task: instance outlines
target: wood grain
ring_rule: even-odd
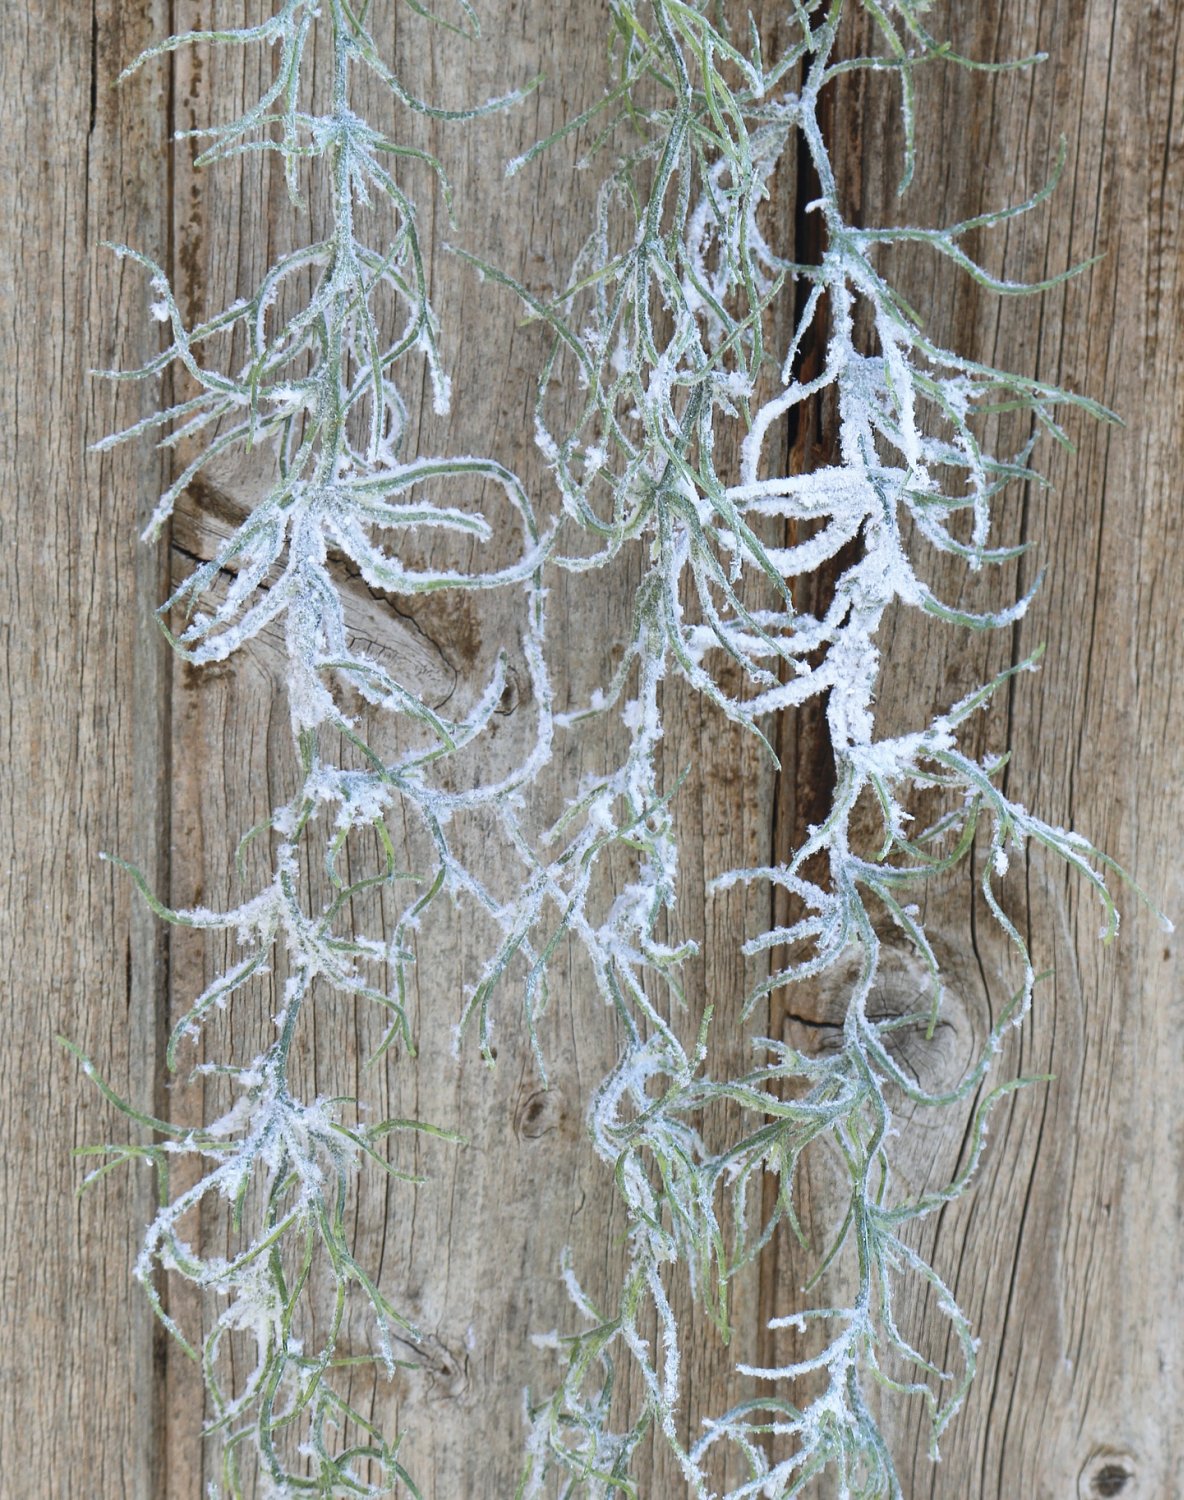
[[[165,3],[130,7],[103,1],[94,7],[7,6],[0,20],[0,93],[4,146],[0,204],[5,240],[0,300],[4,370],[0,443],[3,500],[0,629],[3,634],[3,894],[0,898],[0,1106],[4,1144],[0,1220],[0,1493],[15,1500],[86,1493],[155,1500],[163,1439],[153,1318],[129,1275],[136,1242],[155,1197],[149,1174],[121,1174],[78,1202],[73,1195],[83,1173],[70,1148],[128,1134],[54,1038],[60,1032],[91,1054],[113,1086],[143,1109],[155,1107],[165,946],[160,930],[98,854],[105,849],[138,861],[153,882],[164,885],[168,807],[167,650],[150,617],[163,583],[161,557],[139,547],[135,537],[162,472],[159,457],[141,445],[98,458],[86,446],[148,411],[149,394],[88,379],[89,367],[139,363],[158,349],[158,331],[146,327],[141,279],[98,245],[103,238],[128,238],[158,257],[167,253],[163,90],[112,90],[115,72],[167,23]]]
[[[937,592],[970,607],[1008,602],[1048,569],[1034,608],[1013,632],[970,638],[901,612],[887,622],[880,722],[901,729],[1047,642],[1041,676],[1026,676],[973,727],[978,751],[1009,749],[1008,792],[1053,822],[1080,828],[1132,871],[1168,912],[1180,915],[1181,877],[1175,852],[1183,822],[1178,655],[1182,531],[1170,476],[1181,458],[1179,6],[983,4],[948,20],[955,47],[972,57],[1006,59],[1048,51],[1044,67],[989,76],[936,67],[920,83],[917,180],[901,205],[882,155],[901,146],[893,96],[881,79],[840,89],[833,107],[833,139],[849,212],[861,223],[948,223],[1027,197],[1049,177],[1062,133],[1069,149],[1062,183],[1048,206],[971,246],[996,275],[1037,280],[1099,255],[1100,263],[1041,299],[995,299],[950,268],[913,252],[895,257],[891,274],[938,339],[970,354],[1094,396],[1122,414],[1127,430],[1069,420],[1076,453],[1045,446],[1040,463],[1053,488],[1018,490],[1005,501],[996,536],[1032,544],[1014,570],[972,590],[956,565],[932,567]],[[942,1463],[928,1463],[921,1412],[881,1403],[907,1496],[1150,1499],[1184,1492],[1179,1314],[1181,1138],[1170,1105],[1182,1075],[1180,954],[1129,890],[1118,893],[1127,918],[1117,945],[1101,948],[1097,901],[1038,851],[1005,883],[1005,901],[1049,979],[1038,987],[1033,1014],[1000,1057],[998,1076],[1056,1075],[999,1106],[978,1185],[962,1203],[929,1221],[917,1239],[982,1334],[978,1378],[964,1412],[942,1440]],[[1015,982],[967,872],[962,882],[930,896],[925,921],[954,980],[949,1031],[909,1061],[936,1079],[982,1036]],[[961,1158],[963,1120],[907,1119],[895,1151],[904,1187],[940,1182]],[[806,1046],[840,999],[822,990],[769,1022]],[[809,805],[820,773],[806,746],[796,781],[781,800],[782,848],[795,836],[795,804]],[[809,1267],[783,1242],[781,1265],[768,1267],[763,1306],[782,1305]],[[939,1355],[950,1353],[932,1301],[911,1296],[903,1326]],[[821,1171],[807,1186],[805,1212],[833,1218],[832,1188]],[[884,999],[911,982],[899,954]]]
[[[169,554],[138,547],[136,522],[161,488],[160,462],[145,446],[87,458],[84,445],[145,408],[149,394],[85,384],[86,366],[134,360],[157,345],[140,282],[95,249],[108,236],[168,258],[191,315],[245,291],[305,229],[263,156],[195,174],[189,145],[164,142],[257,94],[269,55],[180,53],[113,93],[109,79],[151,37],[211,20],[210,0],[64,11],[41,0],[0,16],[0,105],[10,141],[0,180],[9,275],[0,289],[6,380],[2,424],[6,891],[0,916],[3,1305],[0,1309],[0,1495],[199,1500],[216,1471],[200,1437],[201,1383],[189,1361],[161,1343],[129,1267],[153,1197],[147,1175],[114,1174],[76,1206],[70,1146],[107,1138],[120,1124],[52,1042],[60,1030],[87,1048],[116,1088],[183,1121],[216,1104],[197,1087],[162,1089],[159,1041],[224,955],[191,933],[165,939],[95,853],[127,854],[176,905],[232,898],[236,841],[288,793],[293,776],[279,643],[265,637],[231,663],[198,674],[167,663],[149,613],[165,592]],[[1068,165],[1052,204],[975,247],[1004,276],[1042,277],[1101,253],[1105,259],[1042,300],[998,300],[914,252],[896,256],[892,273],[936,334],[967,353],[1089,393],[1121,411],[1126,430],[1070,422],[1077,452],[1044,451],[1052,491],[1018,490],[1004,503],[998,535],[1032,542],[1031,555],[970,592],[957,571],[934,566],[933,582],[965,604],[1006,602],[1048,566],[1039,600],[1015,632],[972,638],[899,614],[885,628],[884,727],[907,727],[1046,640],[1046,666],[975,722],[976,750],[1011,748],[1010,791],[1049,820],[1080,827],[1123,863],[1169,912],[1184,911],[1180,610],[1184,541],[1175,489],[1184,464],[1181,5],[1094,0],[986,0],[948,20],[958,48],[986,59],[1049,51],[1043,68],[988,76],[935,65],[920,83],[918,180],[897,203],[895,105],[886,80],[850,79],[835,93],[829,123],[848,205],[866,224],[907,217],[935,225],[1022,198],[1045,179],[1064,133]],[[1007,899],[1048,979],[999,1070],[1057,1075],[999,1106],[977,1188],[918,1236],[983,1335],[978,1384],[932,1466],[918,1411],[889,1397],[882,1409],[909,1500],[1153,1500],[1184,1493],[1180,1083],[1181,952],[1126,895],[1122,938],[1101,950],[1094,898],[1036,856],[1008,880]],[[496,1020],[497,1067],[451,1056],[452,1027],[490,934],[440,908],[419,937],[413,1017],[419,1051],[360,1074],[381,1019],[332,1001],[312,1011],[296,1066],[318,1094],[365,1092],[385,1114],[414,1114],[465,1132],[468,1148],[415,1147],[419,1191],[365,1178],[355,1205],[358,1257],[430,1333],[428,1359],[390,1384],[357,1373],[348,1397],[392,1433],[429,1500],[510,1497],[521,1464],[521,1388],[547,1389],[552,1359],[528,1335],[573,1326],[557,1270],[564,1244],[594,1296],[608,1291],[622,1263],[623,1218],[582,1123],[590,1091],[616,1058],[616,1030],[577,956],[563,954],[543,1035],[553,1082],[544,1092],[509,991]],[[578,141],[504,185],[500,165],[595,98],[603,80],[603,6],[482,0],[482,44],[446,50],[432,29],[376,6],[379,44],[414,90],[450,105],[484,98],[543,71],[544,83],[519,110],[461,128],[399,117],[377,91],[359,109],[445,160],[460,208],[454,229],[424,174],[422,229],[457,399],[447,419],[412,403],[420,451],[495,453],[544,498],[549,488],[529,435],[542,335],[443,248],[451,238],[547,293],[560,284],[589,219],[596,174],[574,170]],[[809,714],[779,725],[780,779],[753,743],[671,690],[664,774],[692,771],[676,802],[684,840],[679,926],[707,940],[691,976],[691,1010],[717,1003],[715,1068],[746,1067],[751,1044],[734,1019],[747,984],[737,940],[767,920],[759,893],[704,902],[703,875],[790,849],[826,796],[826,760]],[[354,587],[349,620],[434,701],[455,703],[481,686],[500,643],[517,641],[519,603],[509,597],[415,600],[398,611]],[[948,1023],[908,1061],[929,1081],[955,1077],[1007,998],[1012,975],[966,876],[933,894],[927,916],[954,979]],[[687,1310],[687,1431],[749,1390],[732,1365],[782,1355],[762,1320],[794,1309],[808,1264],[786,1243],[740,1289],[731,1349]],[[553,581],[550,648],[579,699],[623,642],[636,560],[607,577]],[[186,496],[171,534],[174,578],[250,504],[260,476],[239,465]],[[904,1119],[899,1178],[917,1188],[949,1176],[965,1147],[965,1119]],[[843,998],[836,988],[777,998],[748,1030],[814,1046]],[[275,997],[260,986],[207,1039],[208,1053],[249,1058],[270,1040]],[[544,795],[554,798],[621,749],[610,731],[558,756]],[[522,662],[492,753],[510,755],[530,729]],[[644,1500],[673,1500],[685,1490],[664,1450],[638,1466]],[[919,1299],[904,1308],[905,1330],[942,1353],[942,1319]],[[786,176],[775,209],[789,249],[809,186]],[[832,1187],[820,1167],[802,1184],[805,1213],[833,1212]],[[906,954],[888,961],[885,1004],[916,985]],[[194,1329],[213,1310],[172,1287],[171,1311]],[[805,462],[829,442],[825,408],[799,437]],[[461,835],[470,853],[491,846],[477,825]],[[213,1248],[226,1229],[211,1216],[200,1232]],[[761,25],[772,39],[781,9],[766,3]],[[248,856],[248,880],[267,868],[261,847]]]

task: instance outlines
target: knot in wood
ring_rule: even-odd
[[[1096,1449],[1087,1461],[1080,1473],[1078,1483],[1078,1500],[1112,1500],[1112,1497],[1122,1496],[1124,1500],[1135,1500],[1137,1471],[1134,1459],[1129,1453],[1108,1447]]]

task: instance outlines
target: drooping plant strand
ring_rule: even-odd
[[[975,1339],[949,1288],[901,1232],[965,1190],[979,1159],[988,1104],[1017,1085],[998,1086],[977,1109],[969,1157],[953,1182],[915,1199],[893,1194],[891,1138],[898,1100],[948,1107],[979,1091],[1008,1028],[1025,1015],[1036,977],[1024,942],[995,893],[1010,858],[1034,840],[1073,866],[1100,896],[1108,938],[1118,923],[1104,877],[1111,862],[1081,837],[1037,819],[998,788],[1003,756],[977,761],[958,747],[957,731],[1005,678],[980,688],[912,734],[875,739],[876,636],[889,607],[912,607],[972,629],[1002,628],[1023,616],[1031,594],[999,614],[969,615],[934,596],[906,548],[908,531],[975,570],[1012,559],[1021,548],[990,545],[991,504],[1011,480],[1038,481],[1029,460],[1041,428],[1060,436],[1053,409],[1067,404],[1109,417],[1089,400],[938,347],[875,267],[876,247],[904,239],[925,245],[1002,295],[1044,290],[994,279],[963,250],[965,235],[1031,209],[1046,196],[942,230],[858,229],[846,222],[819,120],[819,97],[840,73],[859,68],[894,71],[901,84],[906,186],[913,172],[913,73],[930,58],[952,55],[921,25],[919,5],[858,0],[884,44],[883,55],[835,60],[845,0],[792,6],[796,35],[779,58],[764,60],[756,33],[737,43],[707,0],[612,0],[618,81],[601,102],[572,125],[638,131],[599,189],[595,227],[555,304],[515,288],[556,334],[539,390],[536,429],[568,513],[592,546],[558,560],[575,571],[602,568],[632,545],[646,558],[626,659],[592,713],[621,701],[632,744],[625,764],[591,788],[572,815],[586,820],[556,861],[537,865],[536,888],[587,947],[605,995],[625,1018],[626,1050],[591,1104],[591,1136],[622,1192],[630,1222],[627,1278],[607,1308],[594,1305],[565,1256],[565,1279],[585,1329],[560,1339],[564,1377],[551,1398],[528,1401],[529,1449],[521,1496],[634,1494],[630,1458],[652,1426],[664,1433],[695,1496],[707,1497],[713,1447],[735,1445],[749,1474],[728,1496],[787,1500],[828,1469],[845,1495],[901,1497],[891,1455],[866,1400],[874,1382],[925,1401],[934,1442],[963,1401],[975,1368]],[[684,1047],[646,993],[647,975],[676,986],[682,948],[664,948],[655,933],[675,899],[678,847],[657,764],[662,684],[673,675],[758,734],[777,715],[821,696],[837,780],[831,811],[784,866],[722,873],[714,888],[758,881],[780,888],[798,915],[747,942],[749,956],[789,955],[749,996],[745,1018],[772,992],[858,958],[838,1051],[813,1057],[765,1040],[765,1061],[737,1080],[710,1077],[707,1010],[695,1047]],[[684,1391],[670,1277],[682,1271],[726,1334],[728,1284],[782,1226],[797,1231],[793,1178],[805,1150],[825,1144],[849,1178],[848,1202],[819,1274],[847,1249],[855,1264],[847,1306],[791,1308],[771,1326],[823,1323],[823,1352],[782,1369],[739,1367],[772,1391],[714,1418],[689,1446],[678,1434]],[[918,1018],[875,1019],[870,1010],[886,928],[923,960],[932,975],[932,1022],[941,1003],[941,974],[913,895],[969,854],[981,829],[987,845],[980,883],[985,903],[1018,955],[1023,981],[959,1085],[942,1096],[925,1091],[893,1057],[890,1032]],[[767,241],[761,210],[780,160],[802,140],[818,178],[825,247],[818,264],[795,264]],[[962,1369],[942,1372],[910,1345],[895,1321],[894,1287],[907,1276],[930,1284],[956,1338]],[[810,473],[786,474],[774,440],[789,414],[830,390],[837,400],[837,461]],[[594,854],[614,842],[640,850],[636,879],[595,930],[582,917]],[[1028,413],[1031,433],[1017,454],[991,456],[981,430],[1001,408]],[[743,1109],[746,1133],[711,1153],[697,1128],[707,1105],[724,1099]],[[794,608],[794,583],[840,560],[833,600],[818,618]],[[786,350],[764,347],[769,308],[802,290],[801,312]],[[551,389],[571,390],[573,373],[588,393],[578,420],[557,433],[548,414]],[[614,1411],[620,1353],[634,1361],[644,1392],[639,1410]],[[853,811],[870,792],[883,824],[878,848],[853,832]],[[716,459],[727,423],[742,434],[740,473],[723,472]],[[914,830],[915,790],[945,798],[939,817]],[[819,374],[799,376],[805,341],[826,335]],[[747,690],[727,692],[712,666],[723,659],[741,668]],[[759,1221],[765,1174],[779,1179],[772,1217]],[[774,358],[781,371],[771,396],[758,387]],[[821,1380],[820,1395],[799,1403],[796,1386]],[[770,523],[803,539],[770,541]]]
[[[190,44],[277,49],[273,80],[260,99],[234,121],[210,127],[200,165],[259,150],[279,155],[294,202],[306,173],[329,200],[328,233],[280,258],[251,295],[187,328],[164,270],[138,253],[116,248],[145,269],[168,346],[143,368],[110,376],[143,381],[174,368],[192,392],[99,446],[162,430],[165,450],[197,449],[159,501],[145,539],[156,539],[181,495],[209,462],[236,445],[275,450],[275,478],[267,493],[209,561],[195,568],[160,610],[178,654],[196,665],[225,660],[270,627],[282,627],[298,791],[249,836],[269,835],[273,869],[262,890],[230,910],[169,910],[133,875],[162,919],[206,931],[233,934],[245,952],[194,1000],[167,1044],[170,1069],[202,1037],[207,1021],[245,990],[266,995],[269,970],[284,978],[274,1040],[252,1061],[203,1062],[196,1071],[229,1077],[237,1097],[223,1117],[193,1129],[143,1115],[99,1085],[124,1112],[157,1134],[154,1143],[94,1148],[108,1159],[86,1181],[124,1160],[149,1159],[158,1174],[161,1209],[147,1231],[135,1270],[161,1319],[202,1363],[230,1495],[253,1481],[241,1458],[248,1449],[267,1493],[359,1496],[414,1488],[392,1442],[346,1402],[334,1371],[349,1296],[361,1296],[374,1326],[373,1359],[389,1373],[415,1358],[421,1335],[352,1254],[346,1196],[364,1157],[400,1178],[386,1154],[387,1136],[405,1129],[446,1135],[420,1119],[362,1123],[363,1102],[296,1097],[290,1073],[291,1047],[306,1006],[330,992],[379,1006],[389,1025],[378,1056],[397,1038],[414,1054],[405,1005],[406,976],[421,915],[439,891],[474,897],[496,916],[499,902],[460,858],[450,824],[467,811],[496,808],[514,829],[517,794],[549,756],[551,698],[542,654],[543,600],[539,570],[547,545],[516,476],[490,458],[406,455],[405,379],[426,364],[437,412],[449,406],[414,203],[399,180],[400,162],[413,157],[443,176],[432,157],[386,137],[354,112],[350,83],[360,69],[374,73],[404,107],[440,118],[468,118],[513,102],[517,93],[470,111],[441,111],[414,97],[380,58],[361,7],[339,0],[284,0],[261,25],[172,36],[129,68]],[[349,639],[339,585],[343,561],[375,589],[397,597],[442,589],[516,589],[522,591],[522,640],[537,721],[533,747],[512,773],[449,786],[448,763],[487,729],[507,684],[504,656],[464,713],[447,718]],[[166,1309],[157,1283],[169,1271],[225,1302],[198,1352]],[[412,546],[444,533],[515,556],[508,565],[449,569],[411,567]],[[203,1205],[223,1206],[237,1250],[227,1258],[186,1244],[186,1227]],[[375,753],[346,707],[351,697],[403,728],[404,751],[390,763]],[[357,898],[408,889],[390,937],[355,930]],[[318,25],[330,35],[332,72],[324,112],[311,112],[307,62]],[[420,871],[400,870],[388,821],[393,812],[419,828],[429,855]],[[255,1368],[228,1386],[226,1348],[234,1336],[254,1342]],[[379,853],[374,873],[351,880],[343,850],[365,837]],[[356,224],[363,206],[388,215],[380,248],[363,242]],[[179,1158],[198,1163],[198,1180],[176,1192],[169,1169]],[[499,495],[505,510],[488,521],[472,501],[475,488]],[[331,893],[321,901],[300,871],[324,867]],[[219,342],[247,351],[236,368],[217,356]],[[395,334],[382,330],[391,303],[400,311]]]

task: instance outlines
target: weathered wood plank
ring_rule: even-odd
[[[352,1380],[348,1397],[386,1430],[406,1433],[401,1455],[427,1496],[511,1495],[522,1465],[521,1389],[548,1390],[557,1373],[553,1354],[532,1348],[529,1334],[579,1326],[559,1279],[559,1251],[571,1243],[578,1272],[598,1298],[619,1284],[624,1224],[609,1175],[593,1154],[582,1123],[592,1089],[616,1059],[615,1025],[579,958],[561,957],[543,1035],[553,1086],[543,1091],[512,985],[501,1000],[496,1025],[497,1068],[484,1070],[471,1038],[459,1066],[451,1057],[452,1029],[493,934],[476,919],[439,908],[419,932],[413,1017],[420,1057],[413,1062],[393,1049],[382,1068],[359,1078],[360,1064],[380,1038],[379,1018],[330,1003],[316,1010],[301,1061],[305,1079],[322,1094],[364,1091],[384,1114],[415,1114],[465,1133],[467,1150],[429,1149],[416,1162],[433,1180],[415,1195],[369,1180],[358,1195],[358,1257],[431,1336],[428,1364],[388,1385],[363,1371]],[[506,187],[502,164],[595,99],[603,86],[605,16],[599,6],[564,6],[540,15],[512,0],[482,6],[483,43],[459,47],[416,21],[375,16],[379,43],[413,91],[451,105],[483,99],[542,71],[548,82],[519,110],[465,127],[428,126],[395,111],[377,88],[364,94],[358,109],[442,157],[454,185],[458,225],[450,230],[427,174],[413,178],[427,208],[421,225],[456,398],[445,420],[412,402],[419,452],[492,452],[517,471],[544,513],[556,502],[532,442],[534,385],[547,342],[510,297],[484,286],[441,245],[451,237],[546,294],[557,290],[590,223],[597,174],[573,169],[579,143],[561,148]],[[232,893],[230,854],[240,834],[268,813],[291,766],[278,654],[264,641],[221,669],[174,678],[174,901],[219,903]],[[694,975],[691,1025],[707,993],[736,1009],[745,991],[736,938],[759,923],[758,896],[703,902],[703,871],[759,862],[766,856],[774,778],[759,747],[673,694],[667,777],[694,768],[678,799],[687,831],[683,924],[718,936]],[[264,159],[194,177],[183,161],[177,171],[177,263],[200,311],[252,286],[276,251],[307,231]],[[519,694],[527,693],[518,598],[439,596],[363,606],[382,646],[418,640],[421,663],[404,654],[398,665],[423,690],[442,665],[441,698],[453,709],[486,681],[499,647],[508,648]],[[636,563],[628,559],[611,579],[552,581],[551,657],[566,679],[561,706],[580,702],[610,672],[630,617]],[[211,110],[226,118],[258,83],[256,58],[177,58],[178,128],[200,125]],[[169,1496],[195,1500],[210,1473],[193,1440],[201,1392],[184,1361],[170,1350],[170,1430],[184,1459],[169,1465]],[[729,1384],[734,1355],[687,1315],[688,1434]],[[553,805],[622,750],[620,729],[562,746],[543,796]],[[269,1040],[276,997],[257,992],[213,1032],[205,1054],[228,1047],[245,1060]],[[213,974],[220,955],[180,934],[171,973],[177,1013]],[[173,539],[185,552],[205,555],[218,508],[198,494],[179,516]],[[641,1469],[642,1492],[673,1493],[679,1483],[670,1455],[660,1451]],[[525,741],[531,704],[513,700],[492,754]],[[250,475],[218,474],[223,501],[250,504]],[[724,1027],[726,1066],[742,1069],[751,1057],[747,1038]],[[463,834],[463,847],[478,858],[487,831],[477,825]],[[200,25],[209,7],[185,5],[180,24]],[[635,1374],[623,1371],[625,1401],[639,1397]],[[755,1324],[740,1302],[741,1327]]]
[[[0,922],[0,1128],[5,1142],[0,1221],[0,1492],[7,1497],[105,1495],[156,1500],[161,1428],[153,1318],[129,1272],[142,1225],[153,1209],[154,1191],[148,1172],[115,1174],[78,1204],[72,1198],[83,1171],[70,1148],[128,1136],[126,1129],[53,1038],[60,1031],[86,1050],[115,1088],[142,1108],[154,1108],[165,946],[158,926],[132,898],[130,883],[97,861],[102,849],[134,859],[158,885],[164,879],[167,820],[166,649],[150,618],[163,581],[161,559],[138,547],[137,522],[162,473],[158,457],[142,445],[97,458],[86,446],[147,411],[148,392],[92,381],[89,367],[139,363],[157,350],[139,277],[98,247],[103,238],[127,239],[159,257],[167,243],[162,89],[112,90],[114,73],[165,25],[166,4],[126,7],[103,0],[93,7],[7,6],[0,20],[0,116],[5,148],[0,180],[0,218],[5,239],[0,343],[5,374],[0,432],[4,750]]]
[[[972,245],[996,274],[1036,280],[1100,254],[1101,263],[1043,299],[999,301],[950,268],[910,251],[893,262],[898,284],[939,339],[967,353],[1088,394],[1114,407],[1130,425],[1125,432],[1071,417],[1076,454],[1045,448],[1039,462],[1054,488],[1019,490],[1004,504],[998,538],[1029,540],[1033,552],[988,585],[968,588],[956,562],[932,567],[938,591],[966,606],[1007,603],[1046,566],[1049,574],[1029,616],[1012,632],[974,639],[899,613],[886,629],[882,722],[902,729],[1047,641],[1043,674],[1020,679],[973,728],[977,751],[1012,749],[1008,790],[1052,822],[1080,828],[1125,865],[1169,912],[1180,913],[1179,834],[1183,826],[1178,668],[1184,553],[1173,479],[1181,464],[1180,7],[1128,9],[1099,0],[1084,5],[988,4],[940,18],[966,55],[999,60],[1047,50],[1043,68],[989,76],[936,66],[922,80],[918,112],[919,176],[901,205],[883,147],[899,142],[894,102],[882,80],[846,87],[835,100],[833,137],[851,208],[865,222],[946,223],[1025,198],[1048,177],[1062,133],[1068,140],[1067,170],[1049,206]],[[922,1414],[886,1398],[882,1408],[910,1497],[1155,1497],[1184,1490],[1179,1318],[1181,1136],[1171,1123],[1181,1075],[1179,946],[1122,890],[1126,922],[1117,946],[1100,948],[1096,899],[1039,851],[1005,883],[1007,904],[1050,979],[1038,988],[1032,1017],[1001,1055],[997,1077],[1051,1073],[1055,1079],[1000,1104],[979,1183],[966,1200],[928,1223],[918,1239],[983,1335],[979,1375],[965,1411],[943,1438],[941,1465],[928,1464]],[[929,901],[926,920],[951,968],[950,1049],[981,1038],[1014,984],[987,915],[965,879]],[[958,1161],[967,1115],[944,1123],[908,1118],[895,1146],[905,1188],[939,1183]],[[903,1324],[925,1349],[947,1352],[940,1316],[911,1295]],[[785,1300],[808,1268],[790,1245],[765,1284]],[[808,756],[781,807],[788,821],[819,775]],[[807,1186],[806,1211],[835,1212],[823,1172]],[[818,993],[795,1011],[831,1020],[839,995]],[[793,1022],[786,1007],[771,1021],[802,1046],[813,1030]],[[942,1077],[942,1054],[920,1049],[915,1065]]]

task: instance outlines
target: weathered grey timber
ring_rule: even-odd
[[[219,962],[193,934],[166,936],[98,851],[129,856],[177,906],[230,896],[234,844],[280,799],[290,774],[287,714],[266,637],[226,666],[196,674],[173,663],[150,616],[167,589],[169,552],[136,541],[164,472],[147,443],[95,458],[86,445],[148,408],[149,391],[88,381],[88,366],[136,362],[157,348],[138,272],[97,248],[102,239],[127,240],[168,263],[194,314],[248,287],[296,232],[280,175],[260,156],[197,175],[169,134],[233,112],[261,59],[179,54],[112,90],[114,74],[153,38],[211,20],[206,0],[78,7],[31,0],[0,13],[0,275],[3,765],[0,804],[0,1245],[0,1497],[199,1500],[209,1479],[198,1372],[160,1333],[129,1270],[154,1194],[148,1171],[114,1173],[78,1203],[72,1147],[106,1139],[122,1125],[53,1040],[69,1034],[138,1105],[188,1120],[205,1107],[200,1088],[163,1089],[161,1039]],[[984,59],[1050,52],[1042,69],[988,76],[935,65],[921,80],[917,181],[898,206],[895,104],[885,80],[861,79],[835,91],[830,130],[849,202],[867,224],[901,216],[937,225],[1022,199],[1043,181],[1065,134],[1068,165],[1052,203],[978,246],[987,266],[1011,278],[1038,278],[1099,254],[1099,264],[1044,298],[1000,301],[923,255],[897,254],[898,284],[949,346],[1094,396],[1120,411],[1126,430],[1070,422],[1077,452],[1044,451],[1051,491],[1017,489],[1003,507],[998,534],[1033,546],[964,601],[1000,605],[1048,567],[1038,601],[1015,631],[976,638],[904,615],[885,632],[884,727],[906,727],[1046,641],[1046,664],[976,721],[977,751],[1012,749],[1009,791],[1052,821],[1080,828],[1128,868],[1172,916],[1184,914],[1184,527],[1177,493],[1184,466],[1184,5],[984,0],[943,21],[959,50]],[[1181,1233],[1184,962],[1127,892],[1120,941],[1101,949],[1095,900],[1060,868],[1034,857],[1008,880],[1007,898],[1048,978],[998,1072],[1056,1075],[1000,1104],[976,1188],[924,1228],[925,1246],[983,1336],[978,1383],[931,1466],[919,1411],[888,1399],[883,1408],[909,1500],[1161,1500],[1184,1493],[1184,1237]],[[417,1147],[423,1189],[365,1179],[356,1208],[358,1256],[431,1333],[431,1359],[389,1385],[359,1371],[349,1399],[385,1428],[407,1431],[404,1457],[430,1500],[510,1500],[521,1461],[523,1384],[546,1388],[552,1360],[528,1335],[570,1325],[557,1259],[567,1243],[592,1293],[610,1285],[625,1230],[611,1183],[583,1137],[586,1095],[615,1058],[614,1024],[577,960],[562,972],[543,1031],[554,1087],[543,1093],[511,1000],[498,1013],[495,1070],[470,1045],[456,1064],[450,1036],[482,937],[440,911],[419,942],[415,1061],[392,1051],[364,1084],[380,1108],[463,1130],[469,1147]],[[429,26],[375,20],[384,51],[417,92],[457,105],[546,74],[526,106],[466,127],[406,122],[413,141],[439,152],[455,182],[458,218],[423,225],[456,395],[452,417],[417,416],[424,446],[496,452],[540,495],[547,479],[531,443],[531,399],[544,336],[441,246],[452,238],[543,291],[557,289],[584,230],[595,182],[565,145],[504,186],[500,165],[594,99],[603,81],[605,7],[593,0],[479,0],[485,39],[445,76]],[[791,849],[826,797],[826,766],[810,713],[779,727],[780,778],[757,744],[684,697],[667,713],[667,777],[692,768],[678,798],[685,843],[681,924],[706,939],[689,997],[716,1003],[716,1068],[745,1066],[753,1033],[822,1046],[840,991],[781,993],[743,1035],[735,1021],[748,982],[736,948],[760,920],[756,894],[703,901],[703,875]],[[440,701],[483,672],[515,627],[508,604],[433,597],[396,614],[359,588],[350,621]],[[955,979],[946,1025],[908,1054],[919,1076],[949,1080],[1009,993],[1006,957],[985,930],[969,874],[933,895],[928,922]],[[736,1360],[780,1360],[792,1347],[762,1324],[791,1308],[810,1261],[787,1238],[738,1291],[732,1348],[687,1310],[687,1428],[754,1388],[731,1374]],[[602,680],[636,582],[627,567],[553,584],[551,646],[580,690]],[[381,1036],[376,1018],[331,1003],[307,1027],[299,1063],[319,1094],[358,1091],[360,1065]],[[179,568],[252,496],[242,466],[186,497],[171,531]],[[916,1188],[949,1176],[964,1146],[964,1116],[905,1120],[902,1179]],[[258,992],[222,1023],[217,1042],[249,1058],[271,1034],[271,1004]],[[685,1487],[659,1447],[638,1472],[643,1500],[678,1500]],[[810,186],[786,180],[774,209],[789,244]],[[916,1299],[903,1312],[910,1336],[945,1335],[932,1307]],[[832,1211],[821,1172],[803,1182],[802,1217]],[[885,1005],[916,982],[902,954],[886,967]],[[793,459],[827,450],[825,410]],[[173,1294],[172,1312],[192,1325],[203,1313]],[[554,774],[570,787],[584,767],[565,761]],[[778,6],[763,4],[761,26],[774,37]],[[934,582],[962,588],[958,563]]]

